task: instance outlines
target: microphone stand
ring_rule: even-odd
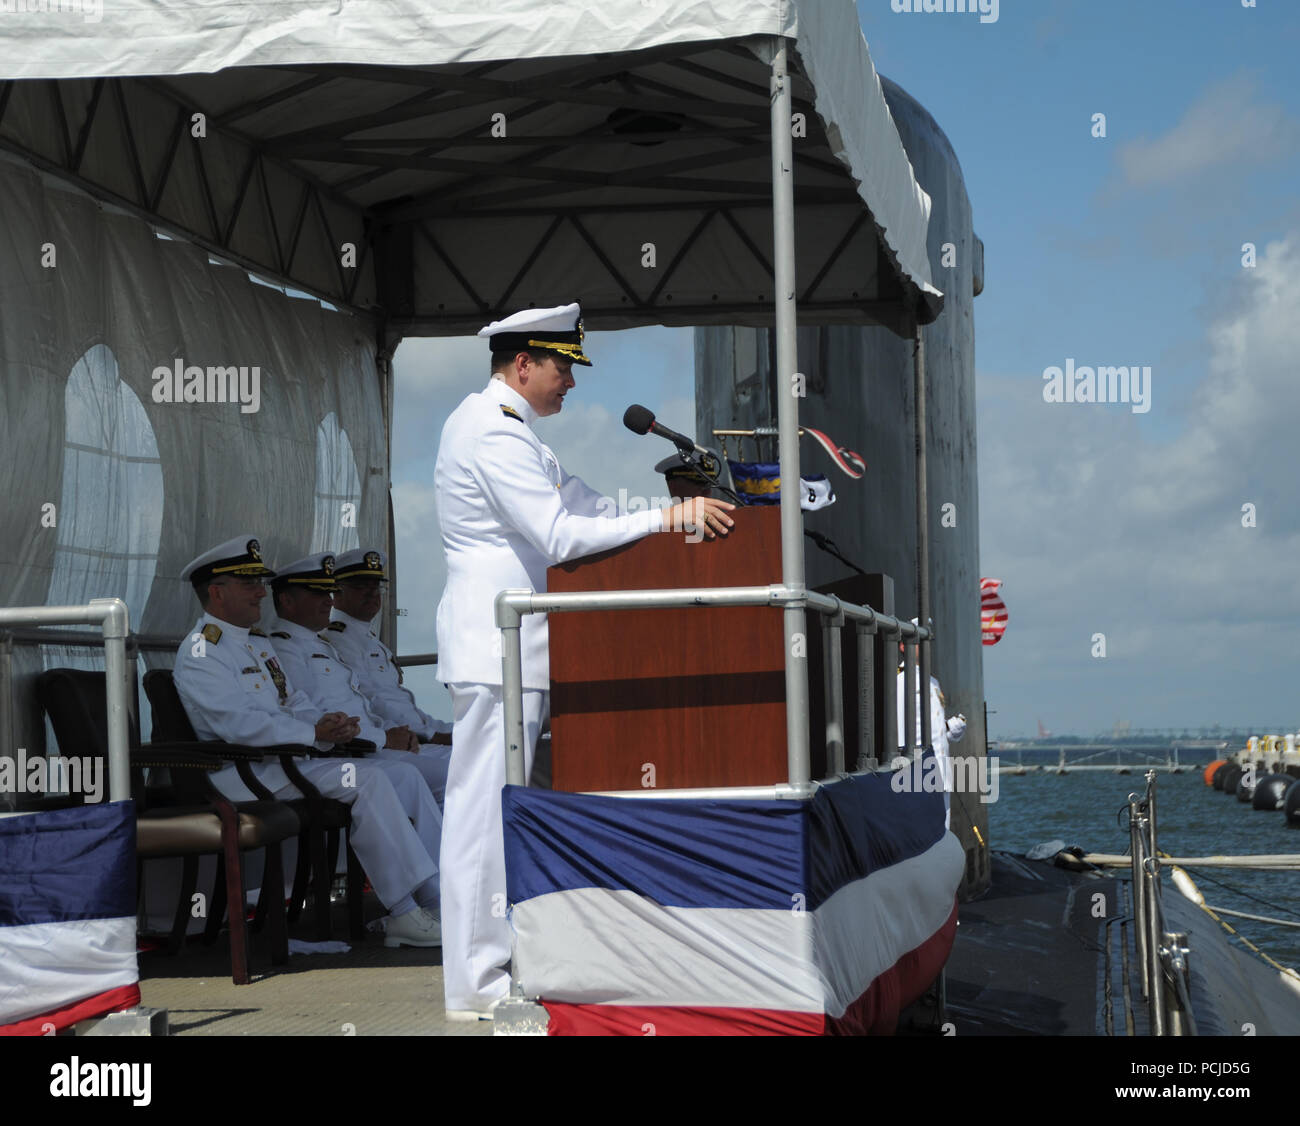
[[[743,508],[747,504],[730,488],[720,482],[719,478],[721,467],[720,461],[713,472],[709,472],[702,461],[706,456],[711,460],[715,460],[712,455],[699,450],[688,451],[679,447],[679,453],[684,463],[694,469],[710,483],[710,487],[722,492],[731,500]]]
[[[834,542],[821,533],[806,528],[803,533],[822,550],[831,555],[854,570],[860,575],[867,578],[867,572],[845,557],[838,549]]]

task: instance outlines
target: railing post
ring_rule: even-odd
[[[1144,861],[1145,890],[1146,894],[1148,975],[1149,983],[1148,999],[1150,1008],[1152,1035],[1163,1036],[1167,1034],[1165,1017],[1163,975],[1160,946],[1159,910],[1157,884],[1159,877],[1159,862],[1156,856],[1147,856]]]
[[[131,798],[129,747],[130,693],[127,686],[133,682],[126,656],[126,639],[129,633],[128,611],[124,602],[116,598],[90,600],[89,607],[100,612],[104,639],[107,718],[109,801],[123,801]]]
[[[500,592],[495,601],[496,622],[502,633],[503,701],[503,712],[506,767],[506,783],[512,785],[526,785],[527,781],[524,768],[524,741],[522,696],[521,613],[508,602],[512,595],[528,595],[532,592],[521,590],[508,590]]]
[[[879,759],[873,752],[874,728],[874,709],[875,689],[873,668],[874,664],[874,645],[876,628],[874,623],[856,622],[855,626],[857,642],[858,671],[857,675],[859,736],[856,768],[861,771],[875,769],[879,764]]]
[[[916,737],[918,717],[916,651],[916,641],[910,639],[904,642],[904,731],[899,733],[901,745],[904,749],[905,758],[914,759],[924,750],[916,746]]]
[[[1163,932],[1162,958],[1166,965],[1165,986],[1165,1002],[1168,1019],[1169,1034],[1176,1036],[1195,1035],[1195,1019],[1190,1007],[1190,982],[1189,951],[1186,932]]]
[[[1131,888],[1135,921],[1137,956],[1143,1000],[1148,997],[1147,980],[1148,965],[1146,951],[1146,906],[1143,862],[1144,852],[1139,805],[1136,795],[1130,794],[1129,808],[1130,818]]]
[[[824,690],[826,725],[827,776],[832,777],[844,772],[845,758],[842,637],[845,618],[836,598],[837,609],[834,614],[826,615],[823,620]]]
[[[12,694],[13,683],[12,674],[12,666],[14,643],[13,635],[6,631],[0,638],[0,757],[14,758],[15,754],[15,724]]]

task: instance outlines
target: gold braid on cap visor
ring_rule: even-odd
[[[565,343],[528,339],[528,346],[557,352],[579,362],[590,364],[590,360],[582,353],[582,344]]]

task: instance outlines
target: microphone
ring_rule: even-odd
[[[652,432],[672,442],[685,454],[694,454],[697,448],[696,444],[690,439],[656,422],[654,414],[642,405],[634,404],[626,409],[623,419],[624,425],[631,431],[640,435]]]

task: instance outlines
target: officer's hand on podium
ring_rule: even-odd
[[[700,528],[708,539],[714,539],[719,535],[726,536],[735,521],[725,514],[735,508],[733,504],[707,497],[693,497],[663,510],[663,531],[695,531]]]

